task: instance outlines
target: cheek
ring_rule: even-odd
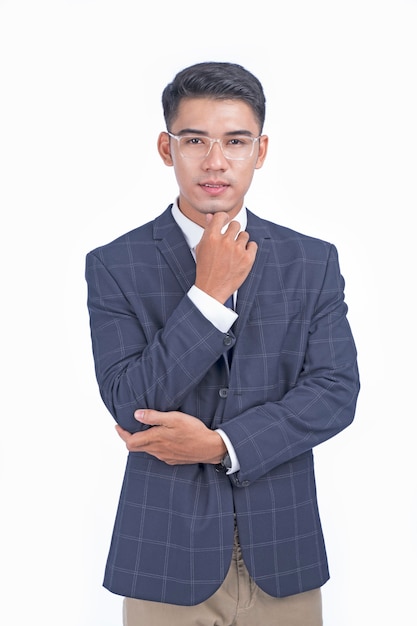
[[[197,177],[193,169],[183,163],[174,162],[174,166],[175,176],[180,190],[190,190],[193,185],[193,181]]]
[[[194,169],[192,165],[192,160],[187,160],[177,155],[173,155],[173,164],[177,178],[181,178],[185,180],[191,178]]]
[[[240,188],[247,190],[251,184],[254,174],[254,165],[252,162],[250,165],[246,164],[242,164],[242,166],[237,170],[235,170],[236,178],[237,183]]]

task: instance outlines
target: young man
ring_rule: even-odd
[[[349,426],[353,418],[359,386],[355,346],[347,319],[342,279],[334,246],[259,218],[245,208],[244,199],[256,169],[264,166],[269,138],[262,134],[266,102],[260,81],[239,65],[226,63],[201,63],[181,71],[162,93],[166,130],[159,135],[158,148],[163,162],[174,169],[179,188],[178,198],[155,220],[88,254],[86,271],[93,351],[100,393],[129,452],[104,581],[107,589],[124,597],[124,626],[231,626],[276,625],[315,626],[322,624],[320,587],[327,581],[329,574],[316,497],[312,448]]]

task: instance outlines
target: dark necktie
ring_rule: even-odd
[[[233,310],[234,310],[234,302],[233,293],[227,300],[224,305],[229,308]],[[231,365],[233,350],[233,348],[230,348],[227,354],[227,358],[229,363],[229,367]]]
[[[224,305],[229,308],[233,310],[234,310],[233,293],[227,300]]]

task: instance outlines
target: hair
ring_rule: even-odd
[[[162,103],[165,122],[169,131],[177,115],[181,100],[187,98],[211,98],[215,100],[223,100],[227,99],[240,100],[248,104],[253,111],[259,124],[261,133],[264,124],[265,116],[265,97],[262,85],[258,79],[241,65],[225,62],[203,62],[188,67],[177,73],[172,82],[167,85],[162,94]]]

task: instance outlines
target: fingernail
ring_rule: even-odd
[[[142,410],[136,410],[134,414],[135,420],[136,418],[139,422],[140,421],[144,418],[145,414],[146,413]]]

